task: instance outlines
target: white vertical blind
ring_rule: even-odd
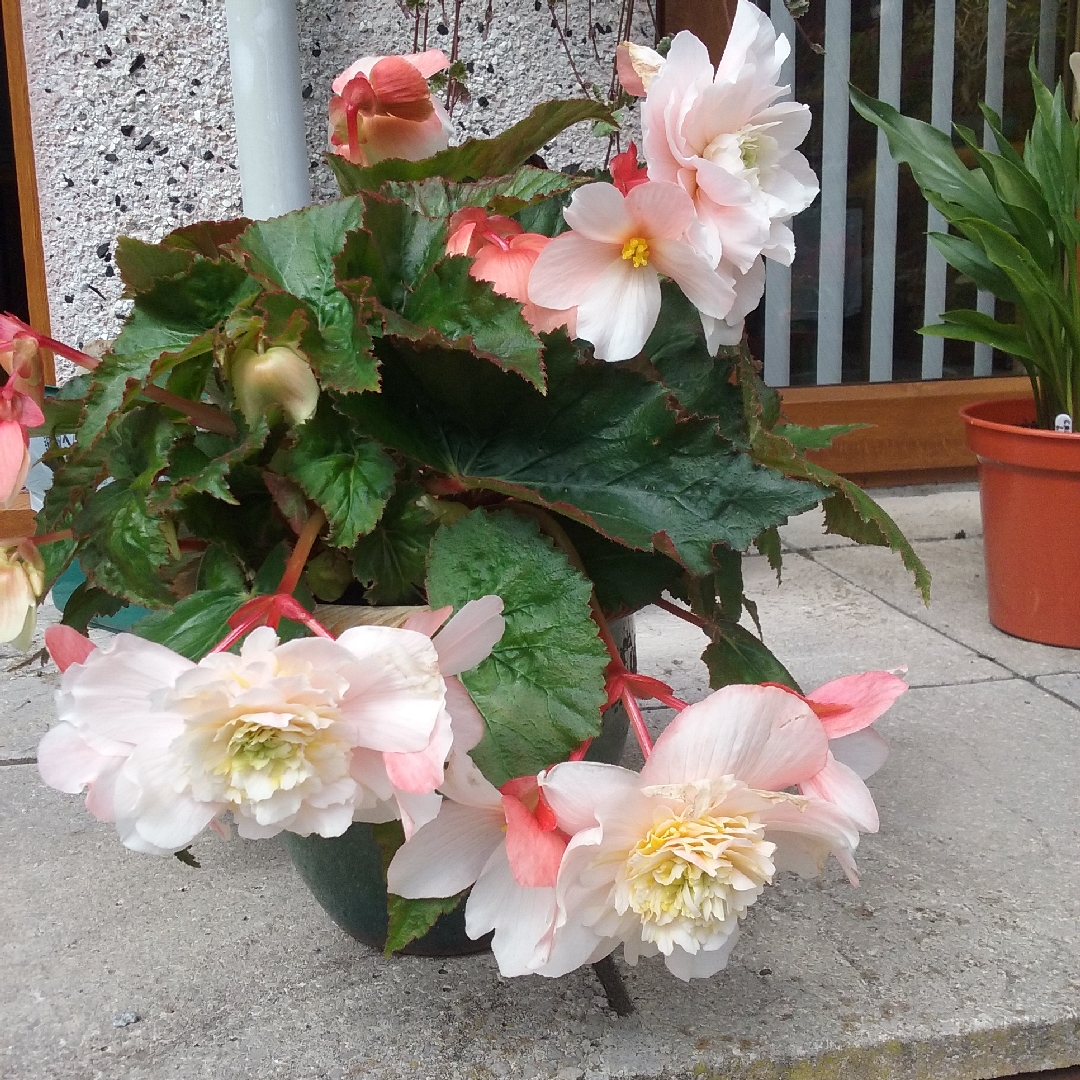
[[[770,386],[786,386],[790,384],[791,268],[770,259],[766,261],[765,325],[764,336],[764,380]],[[784,0],[771,0],[770,15],[777,33],[785,35],[791,47],[791,53],[781,69],[781,81],[791,87],[794,94],[796,28]]]
[[[823,98],[823,117],[818,294],[817,383],[823,385],[840,383],[842,375],[845,262],[847,223],[847,163],[848,143],[851,0],[826,0],[825,35],[826,53]]]
[[[931,108],[931,123],[946,133],[951,133],[953,92],[955,12],[955,0],[936,0],[935,6]],[[938,323],[945,304],[946,286],[946,264],[944,259],[928,240],[927,245],[924,298],[924,324]],[[944,339],[927,335],[923,338],[922,357],[922,378],[928,380],[942,378]],[[927,232],[947,232],[945,220],[936,209],[928,207]]]
[[[875,191],[869,375],[871,382],[891,381],[893,376],[894,312],[896,259],[898,168],[889,150],[885,134],[879,128],[876,138]],[[902,65],[903,0],[880,0],[878,98],[899,109]]]
[[[988,0],[985,94],[984,99],[987,105],[1000,115],[1002,111],[1003,97],[1007,0]],[[974,349],[974,375],[978,377],[992,375],[992,348],[984,343],[976,343]],[[977,311],[993,317],[995,313],[995,298],[990,292],[979,290],[977,297]],[[985,149],[996,150],[996,144],[988,123],[984,123],[983,142]]]
[[[1040,0],[1040,8],[1037,65],[1039,75],[1044,84],[1052,86],[1056,72],[1056,37],[1059,8],[1059,0]]]

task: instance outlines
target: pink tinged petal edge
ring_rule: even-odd
[[[850,706],[849,712],[823,718],[822,722],[830,739],[839,738],[868,726],[885,713],[909,687],[903,679],[888,671],[871,671],[834,680],[805,695],[813,702]]]
[[[711,267],[706,259],[700,255],[686,242],[679,240],[660,239],[651,242],[650,251],[651,261],[659,272],[675,281],[687,298],[704,314],[720,319],[725,318],[731,310],[736,299],[732,278],[723,276]]]
[[[619,766],[593,762],[582,761],[560,763],[540,775],[538,779],[545,798],[555,815],[561,830],[571,836],[597,825],[596,809],[611,800],[621,800],[627,796],[639,793],[643,783],[641,776],[637,773]]]
[[[830,741],[830,750],[836,760],[853,770],[864,780],[876,773],[889,757],[889,746],[885,739],[871,726],[846,736]]]
[[[596,283],[611,266],[622,262],[620,246],[599,242],[571,230],[555,238],[539,255],[530,274],[528,286],[528,297],[531,302],[543,307],[561,310],[577,306],[589,293]]]
[[[428,745],[423,750],[411,753],[383,753],[383,759],[387,775],[393,786],[402,791],[417,794],[433,792],[443,782],[445,762],[453,742],[453,736],[450,713],[444,708],[440,713]]]
[[[595,282],[585,299],[578,304],[577,336],[591,342],[597,359],[613,362],[634,358],[641,351],[657,321],[661,304],[661,292],[656,271],[650,266],[635,268],[629,260],[623,260],[620,255]]]
[[[802,794],[833,804],[850,817],[861,832],[874,833],[879,829],[879,818],[875,803],[863,780],[853,770],[837,761],[830,752],[824,768],[814,776],[798,785]]]
[[[24,428],[16,420],[0,421],[0,504],[6,505],[21,489],[29,469],[30,461]]]
[[[86,636],[80,633],[72,627],[60,624],[46,628],[44,635],[45,646],[54,662],[62,673],[75,664],[84,664],[89,656],[95,651],[96,645]]]
[[[820,721],[799,697],[783,689],[769,686],[734,685],[722,688],[680,713],[658,739],[640,774],[645,784],[682,783],[733,775],[752,788],[779,791],[815,775],[824,766],[828,750],[828,741]]]
[[[453,613],[453,607],[449,605],[436,610],[423,610],[410,615],[402,626],[403,629],[412,630],[432,638],[439,629]]]
[[[504,816],[500,807],[488,810],[475,808],[444,800],[435,819],[421,827],[394,855],[387,872],[387,888],[392,893],[409,898],[453,896],[474,883],[491,854],[503,839]]]
[[[527,974],[544,963],[550,950],[551,933],[556,917],[555,889],[551,888],[526,888],[517,883],[508,863],[505,847],[500,844],[492,853],[473,888],[466,906],[466,932],[474,940],[494,929],[492,948],[502,976],[509,977]]]
[[[489,656],[505,631],[505,621],[502,614],[504,605],[501,597],[492,594],[466,603],[460,610],[433,639],[438,656],[440,669],[444,676],[455,676],[476,666]]]
[[[633,220],[633,235],[646,238],[650,243],[658,239],[675,239],[683,235],[696,218],[693,200],[679,184],[651,181],[631,189],[625,198],[625,208]]]
[[[417,69],[425,79],[449,66],[450,61],[441,50],[428,50],[422,53],[408,54],[400,57]],[[333,82],[331,88],[333,93],[339,95],[347,83],[359,73],[367,77],[377,62],[387,57],[380,56],[366,56],[360,58],[342,72]]]
[[[501,798],[506,820],[506,856],[515,880],[524,888],[554,888],[567,840],[560,832],[543,830],[532,812],[516,796],[505,794]]]
[[[580,235],[599,243],[622,246],[634,233],[636,222],[627,200],[613,185],[605,182],[598,182],[582,186],[574,192],[570,204],[564,211],[564,217],[568,225]]]

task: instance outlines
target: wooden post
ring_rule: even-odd
[[[681,30],[689,30],[707,45],[713,65],[717,64],[722,54],[730,31],[736,8],[736,0],[663,0],[657,14],[660,36],[674,35]]]
[[[27,83],[21,13],[19,0],[0,0],[7,70],[6,74],[11,109],[20,215],[22,248],[27,290],[30,323],[37,330],[48,335],[51,331],[36,175],[30,104]],[[55,376],[51,353],[46,351],[44,355],[46,383],[54,384]]]

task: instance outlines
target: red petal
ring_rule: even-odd
[[[560,831],[545,831],[535,817],[520,800],[511,795],[504,794],[502,798],[504,812],[506,816],[506,849],[508,861],[515,880],[523,887],[532,888],[553,887],[556,883],[559,868],[568,840]]]
[[[386,57],[375,64],[370,73],[370,82],[378,101],[380,111],[399,118],[416,122],[424,121],[434,112],[430,91],[422,74],[412,65],[400,57]]]
[[[91,640],[70,626],[59,624],[47,628],[44,635],[45,645],[51,657],[62,673],[73,664],[83,664],[96,647]]]

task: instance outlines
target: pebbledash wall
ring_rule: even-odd
[[[129,308],[111,258],[117,236],[126,235],[152,240],[195,219],[235,217],[242,212],[232,109],[224,0],[21,0],[53,335],[80,347],[116,335]],[[459,56],[470,66],[470,102],[454,108],[455,139],[497,133],[543,99],[581,95],[581,85],[563,49],[547,0],[465,0],[461,4]],[[298,0],[303,85],[314,200],[326,200],[336,192],[323,158],[326,144],[326,113],[331,79],[358,56],[412,51],[413,19],[400,0]],[[608,87],[620,5],[616,0],[558,0],[556,11],[580,78]],[[608,145],[580,124],[545,151],[550,165],[600,164]],[[453,0],[430,0],[428,45],[449,51]],[[639,2],[633,37],[652,42],[651,5]]]

